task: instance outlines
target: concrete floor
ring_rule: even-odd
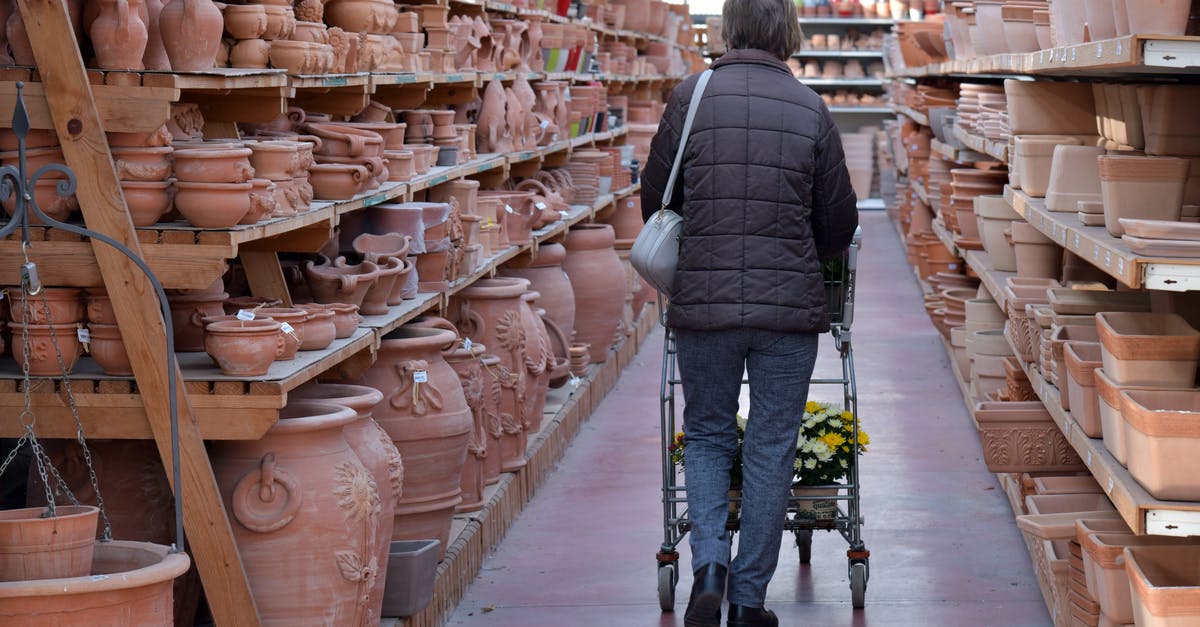
[[[768,606],[780,615],[782,625],[973,626],[1033,627],[1051,624],[1005,496],[983,463],[977,435],[965,408],[940,339],[924,313],[919,290],[892,225],[881,211],[863,214],[864,246],[860,261],[854,342],[860,414],[874,445],[862,460],[864,537],[872,556],[866,609],[856,612],[850,605],[844,542],[840,536],[819,532],[814,539],[812,565],[800,566],[794,542],[785,536],[779,566],[768,593]],[[627,627],[680,625],[691,582],[689,567],[677,586],[676,613],[662,613],[657,600],[655,555],[662,540],[661,474],[658,393],[662,336],[650,340],[582,432],[481,572],[447,624],[536,627],[592,626]],[[839,366],[833,349],[824,345],[817,376]],[[811,399],[840,400],[840,389],[813,387]],[[689,559],[685,541],[680,548],[685,566]]]

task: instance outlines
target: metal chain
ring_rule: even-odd
[[[48,324],[51,340],[62,377],[61,379],[76,430],[76,438],[80,446],[99,510],[102,524],[102,530],[101,541],[110,541],[112,537],[111,521],[109,520],[101,493],[91,454],[84,435],[77,404],[68,375],[68,370],[57,337],[54,324]],[[47,321],[51,320],[51,314],[49,305],[43,289],[41,296],[43,311]]]

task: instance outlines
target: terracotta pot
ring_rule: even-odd
[[[1110,235],[1118,238],[1125,233],[1120,223],[1120,218],[1178,221],[1181,215],[1184,192],[1188,175],[1189,163],[1184,158],[1104,155],[1098,159],[1104,205],[1105,226]]]
[[[43,517],[47,510],[44,506],[0,511],[0,582],[27,582],[31,580],[59,579],[86,576],[91,570],[99,509],[93,506],[76,506],[59,504],[53,517]],[[0,617],[4,606],[0,603]]]
[[[105,373],[114,376],[133,376],[133,370],[119,328],[115,325],[110,325],[91,323],[88,326],[91,338],[90,354]]]
[[[214,470],[253,592],[258,611],[265,623],[298,624],[320,614],[335,624],[364,624],[372,620],[368,601],[382,567],[377,562],[378,511],[381,505],[377,485],[352,449],[342,429],[360,419],[354,409],[328,403],[304,400],[290,402],[280,411],[280,419],[259,441],[219,442],[212,449]]]
[[[173,154],[175,167],[175,174],[180,182],[214,183],[243,183],[254,177],[254,171],[249,160],[251,153],[250,148],[216,149],[200,148],[202,149],[176,149]]]
[[[1050,178],[1046,194],[1046,206],[1050,211],[1069,212],[1076,212],[1080,201],[1102,201],[1100,180],[1097,164],[1097,158],[1104,154],[1104,150],[1093,146],[1080,146],[1058,145],[1054,149]]]
[[[304,273],[313,291],[315,299],[321,303],[346,303],[360,306],[367,291],[378,278],[379,270],[377,265],[368,261],[355,265],[347,265],[344,258],[339,257],[331,264],[323,262],[320,266],[310,260],[305,263]]]
[[[976,416],[979,425],[985,459],[990,472],[1073,472],[1086,468],[1040,401],[1005,403],[984,402],[977,405]]]
[[[313,151],[324,156],[345,157],[369,156],[381,157],[383,153],[383,138],[375,132],[338,124],[318,123],[307,123],[302,126],[306,131],[322,139],[321,145]]]
[[[405,257],[409,251],[412,240],[410,236],[394,233],[379,235],[368,233],[363,233],[354,238],[352,245],[354,251],[363,256],[366,260],[378,263],[383,259],[390,257]]]
[[[279,209],[276,193],[276,184],[268,179],[256,178],[250,181],[252,187],[250,195],[250,209],[238,224],[247,225],[256,224],[260,221],[272,217]]]
[[[536,433],[540,431],[552,371],[557,363],[548,330],[542,320],[543,309],[535,309],[534,305],[540,296],[536,291],[526,291],[522,296],[522,319],[528,341],[526,351],[525,367],[529,386],[525,397],[527,406],[525,413],[527,420],[525,427],[526,433]]]
[[[1068,374],[1065,384],[1060,381],[1060,392],[1065,386],[1069,400],[1063,408],[1071,410],[1081,428],[1089,437],[1096,438],[1102,437],[1102,426],[1099,410],[1099,400],[1095,382],[1095,369],[1102,367],[1101,350],[1099,343],[1069,341],[1065,343],[1064,358]]]
[[[81,352],[81,346],[76,335],[76,323],[47,325],[41,324],[25,324],[10,322],[9,326],[12,333],[12,352],[19,366],[26,368],[25,347],[28,343],[28,370],[32,376],[55,376],[70,372]],[[23,339],[27,333],[28,339]],[[59,359],[61,354],[61,366]]]
[[[120,183],[131,220],[134,226],[143,227],[152,226],[173,209],[173,188],[170,182],[121,181]]]
[[[326,402],[350,408],[356,412],[358,419],[343,427],[343,434],[360,461],[372,476],[380,502],[375,536],[376,558],[381,574],[386,566],[393,528],[396,503],[402,494],[404,469],[400,454],[385,431],[371,417],[372,410],[382,399],[382,393],[372,388],[341,383],[327,384],[310,383],[289,393],[289,398]],[[380,616],[385,576],[376,576],[367,600],[369,616]]]
[[[1188,546],[1188,540],[1184,538],[1158,537],[1150,536],[1138,537],[1126,532],[1080,534],[1078,538],[1082,548],[1085,578],[1096,591],[1094,595],[1103,614],[1114,624],[1132,623],[1135,619],[1133,610],[1130,581],[1126,568],[1125,547],[1138,547],[1155,546],[1159,547]]]
[[[205,349],[218,364],[223,374],[230,376],[262,376],[267,373],[272,362],[283,354],[285,341],[278,322],[266,320],[254,320],[248,321],[232,320],[215,322],[205,326]]]
[[[99,13],[89,27],[89,34],[95,50],[97,66],[101,69],[114,70],[144,70],[143,58],[148,40],[147,26],[128,0],[110,0],[100,3]]]
[[[267,31],[267,14],[263,5],[251,4],[253,5],[227,5],[222,9],[225,32],[235,40],[252,40],[260,38]]]
[[[489,408],[498,408],[501,384],[498,379],[485,372],[482,359],[487,349],[483,344],[472,344],[470,349],[459,346],[443,351],[443,357],[458,375],[473,420],[473,424],[467,446],[467,455],[460,477],[460,484],[462,491],[462,501],[456,508],[456,513],[477,511],[484,506],[484,489],[487,481],[485,462],[488,452],[488,422],[499,422],[499,415],[488,412]],[[485,397],[495,397],[492,403],[485,402]]]
[[[8,317],[12,322],[35,324],[55,324],[59,325],[72,324],[83,320],[85,315],[84,294],[80,288],[44,288],[37,296],[29,296],[21,289],[11,289],[9,293],[10,302],[18,303],[8,309]]]
[[[499,437],[488,442],[488,450],[499,452],[494,456],[500,459],[499,469],[505,472],[515,471],[525,465],[526,426],[534,419],[526,413],[530,410],[525,401],[536,383],[526,369],[527,356],[531,363],[541,361],[535,358],[539,351],[536,336],[527,333],[525,307],[521,299],[528,286],[527,280],[516,278],[480,279],[460,293],[463,299],[457,315],[459,327],[464,337],[484,343],[500,360],[501,367],[498,374],[505,378],[501,392]],[[490,470],[484,473],[489,476],[493,474]]]
[[[1192,452],[1200,436],[1197,419],[1200,415],[1200,391],[1195,390],[1177,391],[1126,391],[1122,393],[1121,412],[1125,420],[1124,432],[1128,468],[1131,474],[1154,498],[1166,500],[1194,500],[1200,497],[1200,486],[1195,482],[1200,463]]]
[[[407,150],[387,150],[384,154],[387,164],[389,181],[398,182],[408,181],[416,175],[414,160],[414,153]]]
[[[292,6],[265,5],[264,9],[267,17],[267,25],[265,31],[261,36],[264,40],[282,40],[290,38],[295,28],[296,20]]]
[[[220,45],[224,22],[221,12],[211,0],[172,0],[162,8],[158,23],[163,43],[173,71],[194,71],[210,69],[214,66]]]
[[[118,175],[121,180],[150,181],[164,181],[171,175],[172,170],[170,158],[174,150],[169,146],[164,147],[142,147],[114,148],[112,152]]]
[[[229,61],[231,66],[236,68],[265,69],[269,66],[271,43],[260,39],[247,39],[238,42],[230,48]]]
[[[414,265],[418,279],[419,289],[423,292],[444,292],[448,287],[448,271],[450,262],[451,246],[449,238],[443,238],[439,240],[425,240],[425,252],[417,256]]]
[[[1137,2],[1135,11],[1132,6],[1127,14],[1129,29],[1132,34],[1145,35],[1185,35],[1188,25],[1189,11],[1191,4],[1189,0],[1152,0],[1148,2]]]
[[[1099,368],[1094,371],[1094,380],[1098,397],[1098,407],[1101,420],[1103,440],[1106,448],[1123,467],[1127,462],[1127,450],[1125,436],[1125,420],[1122,414],[1122,392],[1136,390],[1163,391],[1173,391],[1179,388],[1168,388],[1151,385],[1119,385],[1105,373],[1103,368]]]
[[[250,210],[250,194],[252,187],[251,183],[198,183],[180,181],[176,183],[177,191],[174,201],[176,207],[186,220],[195,226],[203,228],[228,228],[237,224]]]
[[[309,62],[310,50],[309,42],[292,41],[283,39],[276,39],[272,41],[268,57],[272,67],[285,70],[290,74],[304,74]]]
[[[358,329],[358,324],[362,321],[362,317],[358,313],[358,307],[354,305],[334,303],[325,306],[335,313],[331,319],[335,328],[335,335],[336,339],[342,339],[350,337]]]
[[[281,328],[284,338],[284,349],[280,356],[275,359],[279,361],[288,361],[294,359],[304,340],[309,314],[306,310],[298,308],[270,307],[264,307],[256,310],[256,316],[268,318],[282,324],[286,322],[292,331]]]
[[[302,351],[322,350],[328,347],[339,335],[338,325],[335,320],[339,315],[339,311],[330,306],[312,303],[297,304],[297,308],[307,311],[309,316],[305,323],[305,332],[300,347]],[[352,335],[354,330],[353,328],[347,336]],[[357,327],[357,319],[355,319],[355,330]]]
[[[307,172],[309,166],[302,165],[300,151],[301,145],[306,145],[301,142],[281,141],[252,141],[245,144],[251,151],[249,159],[257,177],[263,178],[274,181],[285,181],[293,179],[297,171]]]
[[[376,419],[393,440],[406,464],[402,494],[396,508],[396,518],[391,540],[436,538],[446,547],[453,511],[462,501],[460,479],[472,427],[472,416],[457,375],[440,354],[455,341],[455,333],[446,330],[402,327],[382,338],[377,361],[363,377],[363,384],[388,392],[374,413]]]
[[[406,140],[406,123],[380,121],[376,122],[357,122],[336,122],[337,125],[377,133],[383,140],[385,150],[401,150]]]
[[[358,165],[316,164],[310,168],[309,179],[313,187],[315,198],[321,200],[347,200],[364,191],[370,178],[370,174],[365,166]]]
[[[392,256],[378,262],[379,272],[377,280],[368,290],[364,297],[360,311],[365,315],[386,315],[390,310],[388,306],[399,302],[393,303],[396,283],[407,273],[412,270],[412,266],[404,256]]]
[[[1200,334],[1183,318],[1176,314],[1161,314],[1126,312],[1101,312],[1096,315],[1097,328],[1103,348],[1104,372],[1119,385],[1153,385],[1163,387],[1189,387],[1195,383],[1197,362],[1200,358]]]
[[[539,292],[541,296],[538,300],[538,305],[546,309],[549,317],[570,339],[574,334],[576,312],[575,297],[571,281],[562,267],[567,253],[560,243],[548,243],[540,245],[537,257],[521,257],[500,267],[500,275],[523,278],[529,281],[532,288]]]
[[[570,230],[565,242],[567,252],[563,265],[564,270],[570,278],[576,304],[575,340],[591,344],[589,349],[592,363],[601,363],[606,360],[612,339],[620,320],[627,286],[623,267],[613,248],[613,229],[607,225],[578,225]]]
[[[115,612],[131,624],[170,624],[172,611],[172,581],[188,571],[191,562],[185,553],[171,553],[167,546],[139,542],[115,541],[106,543],[95,543],[94,553],[83,575],[71,578],[0,583],[0,619],[7,625],[45,625],[47,616],[53,616],[63,624],[80,625],[97,625],[111,622]]]
[[[1057,278],[1061,275],[1062,261],[1062,248],[1025,221],[1014,221],[1012,225],[1012,238],[1015,250],[1017,271],[1019,277],[1046,278]]]

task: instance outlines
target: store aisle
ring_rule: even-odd
[[[873,559],[865,611],[851,609],[843,539],[821,532],[814,539],[812,564],[801,568],[791,536],[785,536],[778,570],[769,590],[768,605],[780,615],[782,625],[963,626],[1040,626],[1051,624],[1006,499],[982,461],[977,436],[962,401],[941,342],[922,309],[920,293],[895,232],[884,212],[863,214],[864,250],[860,258],[858,302],[854,334],[860,413],[873,445],[863,460],[865,539]],[[655,554],[662,540],[658,403],[661,334],[651,338],[612,392],[583,429],[559,465],[485,565],[448,624],[535,627],[631,627],[680,625],[692,579],[686,573],[678,584],[676,613],[661,613],[656,595]],[[838,363],[830,347],[825,346],[817,373]],[[811,399],[838,400],[840,391],[814,388]],[[681,549],[683,564],[688,562],[686,543]]]

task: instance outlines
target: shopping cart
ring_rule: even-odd
[[[858,456],[854,454],[844,483],[825,486],[805,486],[833,495],[791,496],[784,530],[795,534],[801,564],[810,563],[813,531],[838,531],[848,543],[848,574],[853,608],[863,608],[869,574],[869,554],[862,539]],[[670,452],[676,430],[676,389],[680,384],[677,372],[674,332],[666,325],[666,307],[662,306],[660,322],[666,328],[664,345],[660,397],[663,473],[664,539],[657,556],[657,576],[660,605],[663,611],[674,611],[675,590],[679,577],[679,556],[677,547],[689,530],[690,523],[687,516],[686,489]],[[841,378],[812,379],[812,386],[842,385],[844,406],[857,418],[858,412],[851,335],[857,255],[861,246],[862,228],[856,231],[851,245],[843,257],[830,264],[825,284],[833,341],[841,361]],[[836,510],[832,516],[812,517],[811,501],[836,501]],[[732,540],[740,523],[732,513],[727,523],[727,532]],[[852,443],[855,454],[859,446],[858,420],[855,420]]]

